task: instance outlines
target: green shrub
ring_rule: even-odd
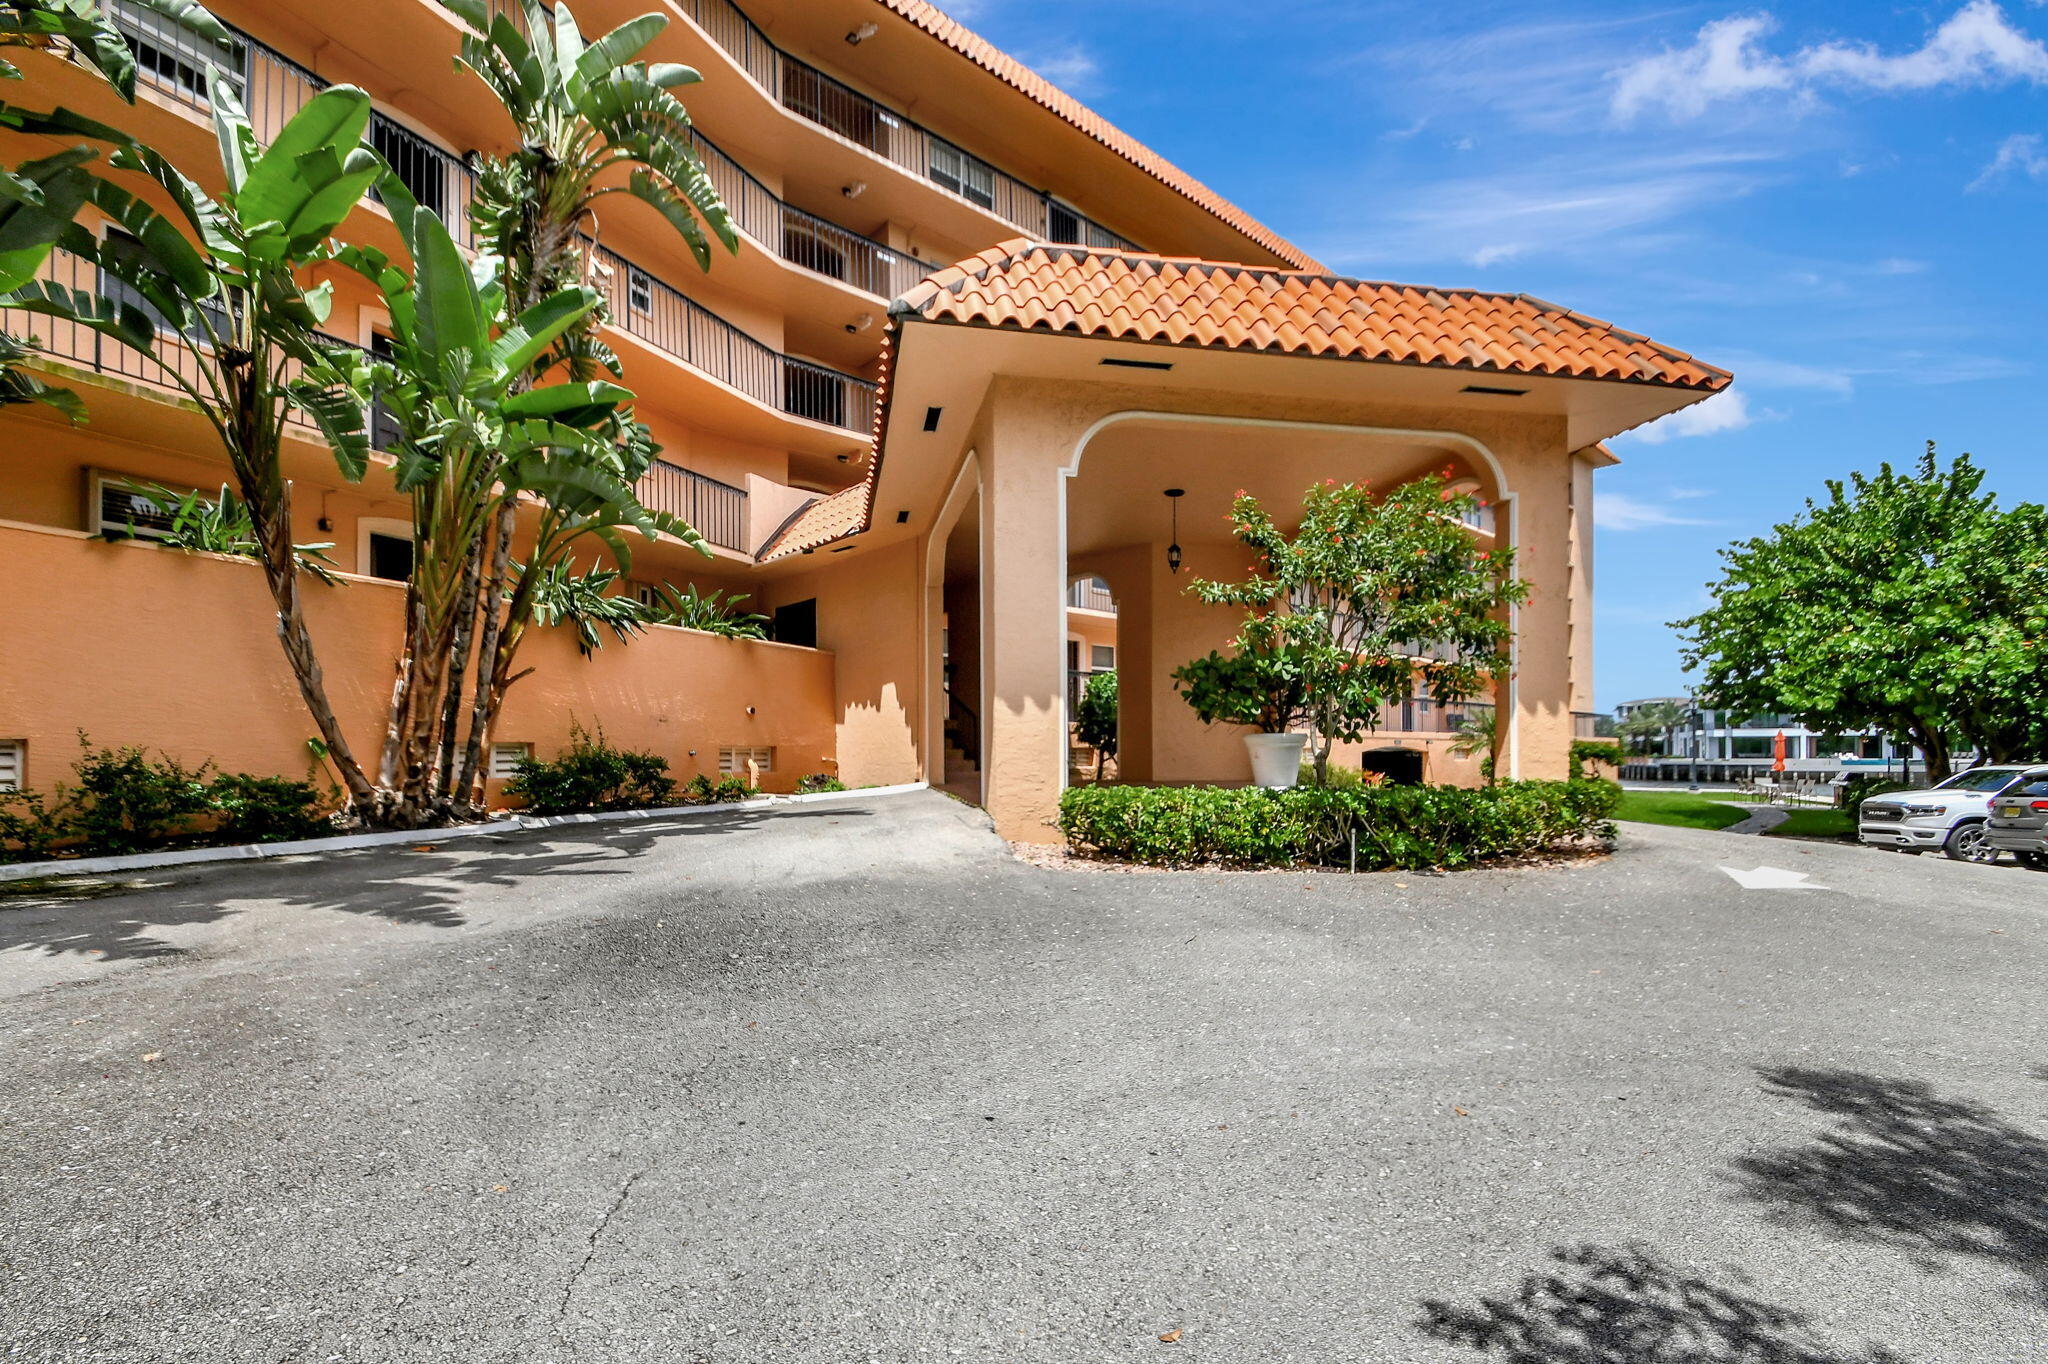
[[[825,773],[812,773],[799,779],[796,789],[798,793],[807,794],[833,792],[843,792],[848,789],[845,783],[835,776]]]
[[[543,815],[649,808],[672,803],[676,783],[667,774],[668,762],[657,755],[620,749],[609,744],[600,728],[594,735],[572,725],[570,747],[553,761],[523,758],[505,790],[534,814]]]
[[[716,787],[710,777],[700,772],[691,778],[682,788],[681,798],[684,803],[695,805],[712,803],[715,798]]]
[[[35,791],[0,791],[0,863],[43,860],[51,856],[55,845],[64,839],[66,831],[62,810],[51,810],[43,794]]]
[[[217,818],[213,832],[218,841],[233,844],[284,841],[316,837],[334,831],[321,812],[323,797],[310,783],[281,777],[263,777],[233,773],[216,776],[208,786],[209,809]]]
[[[755,790],[746,783],[745,779],[737,775],[728,775],[719,779],[711,791],[710,798],[713,803],[736,803],[750,798],[756,794]]]
[[[140,747],[93,748],[86,734],[80,733],[82,753],[73,766],[75,783],[59,783],[52,797],[34,791],[0,793],[0,862],[40,860],[62,852],[88,857],[130,854],[172,842],[225,845],[314,837],[330,830],[320,811],[324,798],[310,783],[285,778],[214,772],[211,762],[190,769],[170,757],[151,757]]]
[[[1350,837],[1355,831],[1361,868],[1456,867],[1614,837],[1611,818],[1620,790],[1611,782],[1583,780],[1570,782],[1510,781],[1475,790],[1440,786],[1366,787],[1331,789],[1076,787],[1063,793],[1060,827],[1072,845],[1118,859],[1167,865],[1215,862],[1235,865],[1348,864]]]
[[[209,762],[193,770],[166,756],[152,761],[141,747],[92,749],[83,732],[79,737],[85,751],[74,766],[78,785],[58,788],[68,833],[81,841],[88,855],[115,855],[135,852],[191,830],[197,818],[209,812],[208,781],[213,768]]]
[[[1379,786],[1385,780],[1382,774],[1332,764],[1327,767],[1324,782],[1325,786],[1332,789],[1360,789]],[[1315,770],[1313,762],[1304,762],[1298,770],[1298,783],[1303,786],[1313,786],[1315,782]]]
[[[1595,764],[1594,775],[1599,776],[1599,764],[1618,769],[1623,762],[1625,756],[1621,747],[1614,742],[1595,740],[1576,740],[1569,749],[1570,769],[1573,779],[1584,778],[1586,763]]]

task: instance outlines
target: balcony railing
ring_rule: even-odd
[[[786,108],[926,180],[988,210],[1038,240],[1126,250],[1138,249],[1133,243],[1059,201],[1000,170],[895,111],[775,46],[731,0],[677,0],[679,7],[773,97]]]
[[[689,138],[739,229],[789,262],[884,299],[895,298],[941,266],[921,260],[786,203],[740,165],[693,129]]]
[[[611,324],[771,408],[796,416],[859,433],[872,428],[876,386],[871,382],[783,354],[762,343],[607,248],[592,244],[586,248],[593,266],[590,284],[608,298]]]
[[[652,510],[679,516],[713,544],[745,552],[747,493],[741,489],[657,458],[635,488],[643,505]]]
[[[603,250],[592,253],[600,274],[610,271],[612,323],[776,410],[862,433],[871,429],[875,387],[867,381],[778,353],[614,252]],[[201,112],[209,108],[204,71],[211,65],[234,77],[259,137],[267,141],[328,82],[237,29],[225,46],[167,24],[127,0],[114,0],[113,15],[135,51],[143,80],[168,97]],[[929,269],[878,244],[782,204],[738,165],[701,141],[719,160],[755,225],[746,229],[788,256],[792,241],[809,253],[806,268],[837,264],[839,277],[875,293],[898,292]],[[379,112],[372,115],[368,138],[422,204],[439,212],[459,242],[469,246],[473,172],[460,159]]]

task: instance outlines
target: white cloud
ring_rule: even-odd
[[[1745,386],[1763,389],[1792,389],[1824,392],[1844,398],[1854,395],[1855,371],[1809,365],[1736,352],[1724,352],[1717,359],[1734,371]]]
[[[1064,48],[1040,52],[1021,59],[1036,73],[1070,95],[1099,93],[1100,64],[1092,53],[1081,44],[1075,43]]]
[[[1376,199],[1370,206],[1371,217],[1346,223],[1355,237],[1314,243],[1321,257],[1334,263],[1378,272],[1405,263],[1457,261],[1481,268],[1518,258],[1596,251],[1609,255],[1616,245],[1647,236],[1650,229],[1740,197],[1765,182],[1760,165],[1772,157],[1765,153],[1704,150],[1625,157],[1596,152],[1554,156],[1484,173],[1389,185],[1397,200]]]
[[[1709,435],[1741,430],[1751,425],[1754,419],[1749,411],[1745,395],[1741,391],[1725,390],[1698,403],[1674,413],[1632,433],[1634,439],[1651,444],[1661,444],[1670,439]]]
[[[2044,150],[2042,137],[2037,134],[2013,134],[2003,141],[1993,159],[1966,188],[1972,192],[2009,173],[2017,173],[2033,179],[2048,179],[2048,150]]]
[[[1624,121],[1658,108],[1676,120],[1697,117],[1713,104],[1770,93],[1810,101],[1822,87],[1833,87],[1891,93],[2027,81],[2048,83],[2048,45],[2012,24],[1995,0],[1970,0],[1932,32],[1919,48],[1895,54],[1881,53],[1873,44],[1832,42],[1775,54],[1762,43],[1777,27],[1769,14],[1738,15],[1703,25],[1691,45],[1637,60],[1615,73],[1611,112]]]
[[[1680,516],[1660,504],[1621,493],[1603,490],[1596,485],[1594,508],[1594,521],[1597,528],[1617,532],[1627,532],[1673,526],[1694,526],[1711,524],[1705,521]]]

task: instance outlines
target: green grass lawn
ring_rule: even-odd
[[[1813,838],[1853,838],[1857,831],[1846,810],[1823,808],[1807,808],[1792,810],[1785,821],[1767,832],[1767,836]]]
[[[1651,792],[1630,790],[1623,792],[1614,817],[1618,820],[1720,830],[1747,818],[1747,811],[1702,794],[1685,792]]]

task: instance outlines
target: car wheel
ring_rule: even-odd
[[[1944,855],[1953,860],[1982,864],[1994,863],[2000,852],[1988,843],[1988,830],[1983,822],[1971,822],[1959,825],[1950,833],[1943,847]]]

